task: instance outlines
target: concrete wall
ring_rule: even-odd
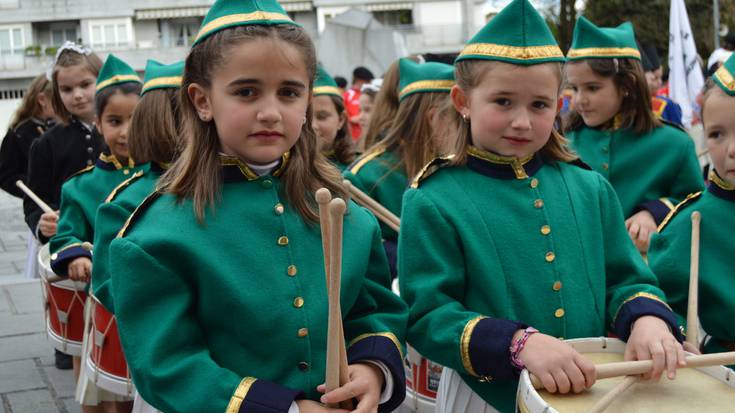
[[[13,100],[0,100],[0,142],[7,131],[8,125],[15,111],[20,104],[21,99],[17,99]]]

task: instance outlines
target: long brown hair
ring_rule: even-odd
[[[25,94],[19,107],[16,111],[9,125],[9,129],[14,129],[22,122],[33,117],[37,117],[41,109],[38,103],[38,96],[42,94],[46,96],[48,104],[51,104],[52,90],[51,83],[46,77],[45,73],[34,78]]]
[[[329,97],[333,104],[338,115],[344,120],[342,127],[338,130],[331,149],[334,151],[334,155],[336,160],[341,163],[347,165],[351,164],[354,160],[356,156],[354,145],[350,134],[347,116],[343,99],[337,96],[329,95]]]
[[[94,53],[90,53],[89,55],[85,55],[74,50],[66,49],[59,56],[53,68],[52,77],[53,90],[52,101],[52,105],[56,115],[63,124],[68,124],[71,120],[71,114],[67,109],[62,101],[57,82],[58,73],[60,68],[66,68],[79,65],[83,65],[96,79],[102,66],[102,60]]]
[[[359,143],[361,148],[370,148],[380,139],[380,135],[389,129],[398,110],[399,102],[398,89],[400,77],[399,68],[400,59],[393,62],[384,74],[382,84],[379,91],[374,99],[373,111],[365,133]]]
[[[455,76],[457,85],[467,94],[480,83],[484,74],[492,70],[494,66],[501,64],[510,64],[493,61],[471,60],[466,60],[455,63]],[[557,130],[555,126],[548,141],[539,151],[545,159],[568,162],[578,159],[577,155],[568,148],[567,141]],[[457,111],[456,115],[459,126],[457,134],[455,158],[451,162],[455,165],[464,165],[466,161],[467,150],[472,143],[470,120],[465,121]],[[553,65],[559,80],[559,93],[561,92],[562,68],[560,63],[549,62],[541,64]],[[560,125],[560,120],[558,114],[554,125]]]
[[[615,58],[617,59],[589,59],[568,62],[567,65],[580,64],[587,64],[593,72],[600,76],[613,79],[615,85],[623,96],[618,122],[620,127],[633,129],[638,134],[645,134],[662,125],[652,110],[652,105],[647,81],[640,62],[634,59]],[[577,130],[585,125],[582,117],[573,107],[564,118],[564,131]],[[601,127],[607,129],[616,126],[616,116]]]
[[[128,141],[130,156],[138,162],[154,162],[160,164],[167,164],[172,162],[179,148],[179,134],[176,127],[180,122],[179,100],[180,94],[178,89],[170,88],[151,90],[143,95],[134,110],[128,134]]]
[[[211,74],[214,69],[223,65],[231,49],[244,42],[259,38],[277,39],[293,45],[302,52],[310,81],[309,87],[311,92],[316,71],[316,55],[313,43],[302,27],[288,24],[270,26],[252,25],[232,27],[215,33],[193,47],[186,59],[181,91],[182,136],[185,142],[183,152],[161,179],[161,185],[168,192],[176,195],[179,201],[188,198],[193,199],[195,213],[199,221],[203,222],[206,208],[214,208],[220,194],[221,166],[219,156],[220,145],[214,122],[202,122],[187,92],[190,85],[197,84],[206,88],[211,87]],[[314,222],[318,221],[318,207],[313,196],[314,192],[321,187],[326,187],[335,196],[345,197],[340,174],[317,149],[317,138],[312,126],[312,106],[308,104],[306,120],[296,144],[290,150],[290,159],[282,175],[287,199],[303,218]]]

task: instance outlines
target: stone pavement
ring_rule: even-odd
[[[71,370],[61,371],[54,368],[53,348],[45,333],[42,292],[40,282],[23,278],[26,256],[26,245],[29,234],[23,218],[21,201],[0,190],[0,413],[73,413],[82,411],[74,400],[75,384]]]

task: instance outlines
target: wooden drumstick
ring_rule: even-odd
[[[697,348],[699,348],[699,330],[698,307],[698,289],[699,267],[700,228],[701,216],[700,211],[694,211],[691,215],[692,226],[691,235],[691,247],[690,270],[689,288],[687,314],[687,318],[686,341]]]
[[[699,158],[704,156],[708,154],[710,149],[706,148],[701,151],[697,153],[697,157]]]
[[[357,203],[368,209],[381,221],[387,225],[392,229],[398,232],[400,227],[400,219],[386,208],[357,188],[348,180],[343,180],[343,185],[347,191]]]
[[[39,197],[29,188],[20,180],[16,180],[16,185],[33,201],[46,213],[53,213],[57,215],[55,211]]]
[[[627,361],[599,364],[595,366],[597,380],[615,377],[645,374],[651,371],[653,364],[653,360],[639,360],[637,361]],[[693,368],[735,364],[735,351],[731,352],[727,352],[698,355],[691,355],[686,357],[686,365],[682,367],[677,367],[678,369],[685,368]],[[541,381],[533,375],[530,375],[532,385],[537,389],[543,388]]]
[[[343,220],[346,209],[346,203],[341,199],[337,198],[330,201],[329,206],[329,221],[330,234],[328,290],[329,314],[328,319],[327,358],[326,378],[325,382],[327,392],[334,390],[347,382],[348,378],[348,368],[344,338],[340,300],[341,274],[342,262]],[[340,403],[339,407],[352,409],[351,400]]]
[[[589,409],[586,413],[601,413],[605,410],[622,394],[630,387],[634,384],[639,381],[640,377],[638,376],[626,376],[624,380],[608,392]]]

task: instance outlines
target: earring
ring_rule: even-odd
[[[209,122],[210,121],[210,117],[208,115],[201,113],[199,113],[199,116],[201,120],[205,122]]]
[[[301,124],[305,125],[307,123],[307,119],[305,115],[303,118],[303,123]]]
[[[466,123],[469,122],[469,115],[465,113],[462,113],[462,118]]]

